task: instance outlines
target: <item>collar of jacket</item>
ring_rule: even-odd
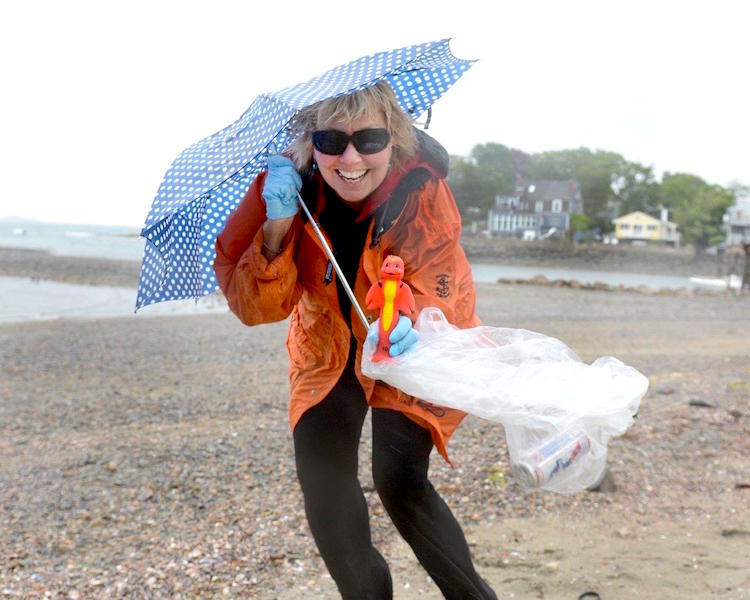
[[[383,182],[366,198],[361,211],[357,217],[356,222],[358,223],[368,218],[384,203],[388,200],[394,191],[404,179],[407,174],[418,168],[426,169],[433,177],[439,177],[438,172],[428,163],[424,161],[418,156],[411,158],[400,170],[390,172]]]

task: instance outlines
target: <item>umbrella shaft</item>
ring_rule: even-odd
[[[298,193],[298,199],[306,215],[323,247],[325,252],[337,274],[346,292],[362,323],[366,330],[369,328],[369,323],[365,315],[347,281],[342,270],[336,260],[330,247],[302,198]]]

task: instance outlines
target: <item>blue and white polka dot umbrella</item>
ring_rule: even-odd
[[[405,111],[416,118],[429,108],[475,61],[456,59],[449,50],[449,40],[445,39],[367,56],[332,69],[308,81],[276,92],[260,95],[237,121],[222,130],[184,150],[171,165],[160,186],[141,233],[146,242],[135,309],[161,301],[201,297],[219,289],[213,270],[216,237],[255,177],[265,167],[269,146],[281,152],[294,140],[286,128],[297,111],[316,102],[360,90],[382,80],[390,84]]]

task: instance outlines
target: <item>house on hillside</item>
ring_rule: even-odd
[[[728,247],[738,246],[744,243],[750,243],[750,197],[745,198],[738,198],[733,206],[728,209],[723,218],[724,226],[727,234],[727,238],[726,242]]]
[[[677,224],[668,220],[668,213],[666,209],[662,209],[658,219],[640,211],[636,211],[622,216],[613,220],[615,227],[615,236],[619,242],[663,243],[678,246],[681,234],[677,230]]]
[[[575,213],[583,214],[583,201],[579,184],[573,180],[565,181],[518,182],[514,195],[496,196],[494,205],[488,212],[488,232],[493,235],[531,239],[548,236],[563,237],[570,226],[570,214]]]

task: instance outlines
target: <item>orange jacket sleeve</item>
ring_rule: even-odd
[[[283,252],[269,262],[261,252],[263,237],[262,226],[266,219],[265,206],[261,193],[266,174],[264,171],[255,179],[237,208],[229,217],[224,228],[217,238],[214,270],[219,284],[233,313],[246,325],[251,325],[281,320],[288,316],[301,295],[301,287],[297,281],[297,270],[294,261],[294,252],[301,225],[299,216],[294,222],[283,243]]]

